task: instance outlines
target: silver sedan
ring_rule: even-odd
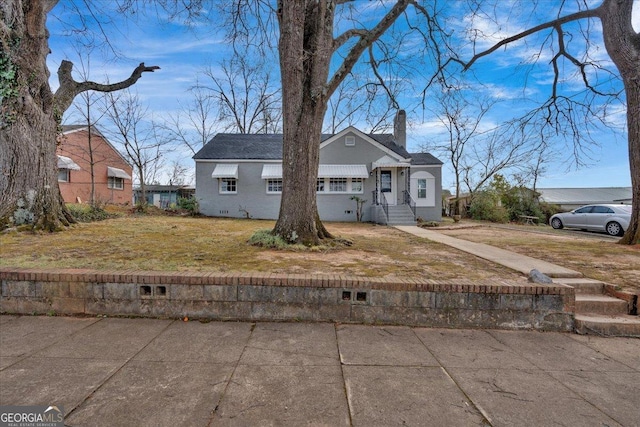
[[[606,232],[610,235],[615,236],[623,235],[630,223],[631,211],[631,205],[598,204],[584,206],[569,212],[555,214],[550,219],[550,225],[555,229],[561,229],[564,227]]]

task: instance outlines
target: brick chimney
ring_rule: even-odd
[[[406,112],[403,110],[398,110],[394,119],[394,137],[396,144],[400,145],[406,149]]]

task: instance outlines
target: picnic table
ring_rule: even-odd
[[[537,225],[539,220],[539,217],[535,216],[519,215],[519,217],[523,222],[524,224],[529,225]]]

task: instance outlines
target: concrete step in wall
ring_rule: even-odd
[[[416,221],[412,211],[408,206],[404,205],[398,206],[388,206],[388,225],[416,225]]]
[[[403,225],[407,225],[411,226],[412,225],[414,226],[418,223],[414,220],[410,219],[408,219],[390,218],[387,224],[387,225],[392,226]]]
[[[612,316],[592,314],[575,314],[575,331],[579,334],[592,334],[606,336],[635,337],[640,337],[640,319],[638,316],[624,315],[618,315]]]
[[[553,278],[554,283],[567,285],[575,288],[575,332],[581,334],[593,334],[605,336],[627,336],[640,337],[640,317],[628,314],[629,307],[627,302],[611,296],[604,295],[605,283],[601,281],[587,278],[567,278],[557,279]]]
[[[576,294],[575,299],[575,313],[584,314],[588,313],[597,314],[614,315],[619,314],[624,315],[628,314],[628,306],[627,302],[616,298],[604,295]]]
[[[574,288],[576,294],[590,294],[599,295],[603,294],[604,288],[604,282],[598,280],[586,278],[554,278],[553,281],[555,283],[562,284],[570,286]]]

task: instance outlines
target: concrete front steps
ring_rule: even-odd
[[[627,336],[640,337],[640,317],[636,315],[628,315],[629,307],[627,301],[604,295],[605,283],[596,280],[584,278],[553,278],[554,283],[564,284],[575,288],[575,331],[580,334],[594,334],[606,336]]]
[[[388,216],[387,225],[395,226],[396,225],[416,225],[417,223],[414,215],[411,209],[408,205],[395,205],[397,206],[390,205],[388,208]]]

